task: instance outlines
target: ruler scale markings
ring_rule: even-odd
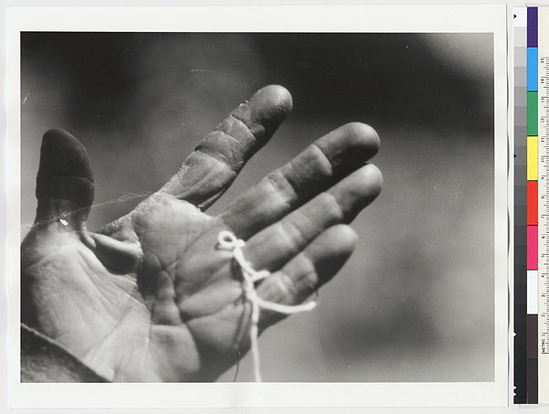
[[[540,239],[544,242],[543,249],[540,253],[539,262],[544,264],[540,270],[537,282],[538,306],[537,331],[538,385],[538,403],[543,404],[549,403],[549,280],[549,228],[549,206],[546,200],[540,197],[538,201],[540,209],[539,213]],[[539,162],[539,174],[546,192],[549,188],[547,181],[549,177],[549,53],[549,41],[548,37],[549,21],[549,7],[539,7],[536,22],[538,32],[537,39],[538,53],[536,65],[538,88],[538,131],[540,152],[546,155]]]

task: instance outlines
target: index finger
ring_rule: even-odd
[[[271,85],[258,90],[249,100],[242,103],[210,133],[202,140],[176,173],[160,191],[168,193],[178,198],[189,202],[203,209],[208,207],[227,190],[247,161],[263,146],[267,143],[292,108],[292,101],[290,93],[283,86]]]

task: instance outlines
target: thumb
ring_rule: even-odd
[[[77,139],[65,131],[56,129],[44,133],[41,149],[40,164],[37,178],[36,195],[38,202],[35,224],[48,223],[58,221],[69,230],[83,230],[93,201],[94,193],[93,177],[85,148]]]

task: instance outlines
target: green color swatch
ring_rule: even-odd
[[[536,91],[534,92],[527,92],[527,135],[532,136],[537,136],[538,132],[538,92]]]

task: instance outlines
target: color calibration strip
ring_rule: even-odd
[[[527,14],[527,284],[527,399],[527,403],[538,403],[538,398],[538,303],[537,299],[538,269],[538,69],[538,7],[527,7]]]
[[[514,17],[514,84],[514,151],[515,155],[514,162],[514,255],[514,385],[514,403],[523,404],[527,402],[527,316],[527,263],[527,227],[531,218],[526,207],[531,204],[528,197],[532,194],[527,171],[527,49],[527,10],[524,6],[513,9]]]
[[[514,377],[515,393],[514,402],[518,404],[549,404],[549,7],[521,7],[514,9],[514,80],[515,198],[514,237],[515,248],[514,259]]]

